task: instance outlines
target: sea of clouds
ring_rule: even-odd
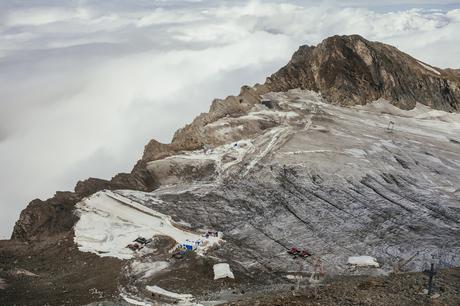
[[[115,0],[97,1],[42,0],[17,1],[0,2],[0,239],[8,237],[20,211],[34,198],[48,198],[57,190],[71,190],[77,181],[89,177],[109,178],[115,173],[130,170],[142,153],[144,145],[152,138],[165,142],[170,141],[174,131],[208,108],[212,99],[238,93],[241,85],[259,83],[287,62],[294,51],[302,44],[316,44],[326,37],[337,34],[359,34],[369,39],[391,44],[423,61],[439,67],[460,67],[460,4],[456,1],[378,1],[379,5],[368,6],[369,1],[223,1],[216,0],[190,1]]]

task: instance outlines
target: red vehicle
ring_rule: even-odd
[[[126,246],[128,248],[132,250],[133,251],[137,251],[141,249],[145,246],[152,242],[152,239],[147,239],[143,237],[138,237],[130,244]]]
[[[312,254],[306,249],[301,250],[296,247],[292,247],[289,251],[288,249],[288,254],[292,255],[294,259],[298,257],[302,258],[306,258],[312,256]]]
[[[132,243],[128,245],[127,248],[131,249],[133,251],[137,251],[141,249],[143,247],[140,244],[136,243]]]

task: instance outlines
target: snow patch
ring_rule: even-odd
[[[24,269],[16,269],[14,272],[15,275],[23,275],[32,277],[36,277],[40,276],[36,274]]]
[[[419,64],[427,70],[432,72],[438,75],[441,75],[441,73],[432,67],[425,64],[419,61],[417,61]]]
[[[264,110],[260,110],[262,111],[250,112],[249,115],[256,116],[264,116],[276,117],[280,118],[287,119],[295,118],[300,116],[299,114],[293,111],[280,111]]]
[[[278,119],[287,120],[295,118],[300,117],[300,115],[294,111],[269,110],[262,109],[264,110],[260,110],[252,111],[248,112],[247,115],[240,116],[238,119],[249,120],[257,120]]]
[[[311,153],[322,153],[331,152],[335,152],[337,151],[329,150],[317,149],[319,150],[305,150],[295,151],[287,152],[283,152],[283,154],[288,155],[295,155]]]
[[[214,274],[214,280],[215,280],[228,277],[234,279],[234,275],[230,268],[229,264],[227,263],[218,263],[220,264],[216,264],[213,266]]]
[[[169,263],[165,261],[149,262],[145,262],[135,261],[131,263],[131,265],[132,273],[141,279],[148,278],[165,269],[169,266]]]
[[[376,258],[375,258],[371,256],[353,256],[348,258],[348,262],[346,262],[350,265],[363,266],[370,266],[378,268],[379,266],[378,262],[377,262]]]
[[[152,304],[150,303],[145,302],[136,300],[136,299],[129,297],[125,294],[121,293],[120,296],[127,302],[133,305],[146,306],[152,306]]]
[[[193,295],[189,294],[180,294],[166,290],[160,287],[155,285],[156,286],[146,286],[146,289],[151,292],[155,294],[158,294],[167,297],[175,299],[179,301],[178,305],[196,305],[196,306],[201,305],[193,302],[194,298]]]
[[[287,277],[285,278],[292,280],[296,280],[304,278],[300,275],[295,275],[289,274],[285,276]]]

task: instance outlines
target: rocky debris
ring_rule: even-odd
[[[444,69],[444,73],[448,79],[452,80],[453,81],[460,81],[460,69],[456,69],[448,68],[446,69]]]
[[[436,301],[428,296],[421,294],[427,283],[427,277],[421,273],[399,274],[394,274],[384,277],[341,277],[333,279],[329,279],[319,287],[315,288],[307,286],[297,290],[287,290],[261,293],[257,295],[240,298],[236,301],[220,304],[225,306],[262,305],[272,306],[277,305],[363,305],[383,306],[390,305],[405,305],[409,306],[416,305],[460,305],[460,268],[448,270],[440,270],[437,276]]]
[[[159,178],[159,183],[163,185],[173,184],[177,184],[181,182],[202,181],[208,181],[213,179],[216,170],[216,166],[214,160],[204,159],[196,159],[196,160],[185,158],[174,158],[168,159],[168,158],[150,162],[146,168],[155,176]]]
[[[55,235],[45,240],[29,243],[16,240],[6,241],[0,241],[0,278],[4,280],[7,285],[0,293],[0,305],[82,305],[101,300],[115,300],[118,296],[117,288],[120,282],[119,274],[122,269],[123,264],[120,260],[112,258],[102,258],[94,254],[79,252],[73,242],[71,233],[64,235]],[[30,276],[26,274],[35,274],[39,276]]]
[[[5,280],[1,278],[0,279],[0,290],[3,290],[7,288],[7,284]]]
[[[412,109],[417,102],[439,110],[452,111],[460,111],[460,82],[458,70],[444,70],[427,65],[400,51],[392,46],[377,42],[371,42],[357,35],[350,36],[334,36],[326,39],[315,47],[311,46],[302,46],[293,56],[290,62],[284,67],[267,79],[266,85],[273,91],[285,91],[296,88],[307,89],[319,92],[329,101],[342,105],[349,105],[364,104],[383,98],[403,109]]]

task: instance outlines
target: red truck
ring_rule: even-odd
[[[294,259],[298,257],[302,258],[306,258],[312,256],[312,254],[306,249],[300,250],[300,249],[296,247],[292,247],[289,251],[288,249],[288,254],[292,255]]]

